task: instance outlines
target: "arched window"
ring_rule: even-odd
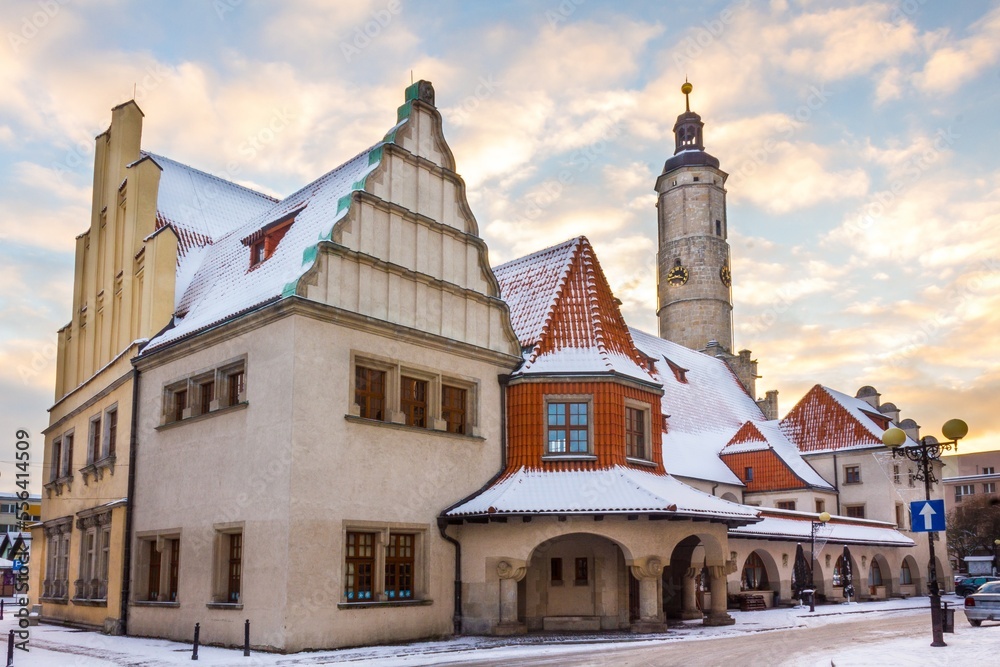
[[[882,586],[883,582],[881,570],[877,560],[873,559],[870,568],[868,582],[869,586]]]
[[[741,590],[745,591],[758,590],[768,590],[768,582],[766,570],[763,562],[756,552],[752,552],[748,557],[744,566],[741,578]]]
[[[907,585],[912,584],[912,577],[910,567],[908,561],[904,560],[901,566],[900,575],[900,585]]]

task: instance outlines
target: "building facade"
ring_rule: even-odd
[[[582,236],[492,268],[443,129],[430,82],[410,85],[389,132],[364,152],[279,201],[140,149],[141,113],[133,103],[114,109],[110,131],[98,138],[92,227],[78,242],[73,323],[61,331],[57,399],[45,440],[48,477],[36,538],[45,564],[31,584],[46,620],[186,641],[197,621],[205,643],[240,644],[249,618],[258,649],[295,651],[469,633],[505,634],[550,630],[659,632],[671,617],[731,624],[727,609],[754,594],[770,605],[788,602],[806,582],[794,581],[794,555],[822,511],[835,516],[817,532],[814,585],[827,600],[843,599],[843,547],[849,546],[861,598],[925,593],[928,563],[898,506],[908,477],[893,468],[877,438],[899,414],[819,385],[779,420],[776,391],[756,398],[757,362],[746,349],[734,354],[724,171],[704,150],[703,123],[688,107],[675,126],[675,152],[658,180],[660,336],[627,326],[592,245]]]

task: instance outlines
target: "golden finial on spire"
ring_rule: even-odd
[[[686,112],[690,112],[689,95],[693,91],[693,86],[688,81],[686,76],[685,79],[685,83],[681,87],[681,91],[685,96],[686,108]]]

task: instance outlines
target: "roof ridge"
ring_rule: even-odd
[[[210,173],[160,154],[155,153],[146,150],[140,149],[140,154],[151,158],[155,161],[160,160],[171,162],[179,166],[225,184],[237,187],[251,194],[270,200],[274,203],[278,203],[283,200],[270,195]]]

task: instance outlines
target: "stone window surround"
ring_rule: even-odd
[[[212,609],[242,609],[245,599],[246,579],[243,575],[246,571],[246,554],[248,553],[245,526],[245,521],[217,523],[213,525],[214,535],[212,593],[212,599],[206,606]],[[243,535],[240,565],[241,573],[239,599],[238,603],[229,601],[229,536],[239,534]]]
[[[625,457],[629,462],[649,465],[652,461],[652,434],[651,411],[649,404],[629,398],[625,398],[624,404],[625,408],[633,408],[641,411],[644,418],[644,437],[645,439],[643,456],[639,457]]]
[[[843,484],[861,484],[862,482],[860,465],[856,464],[848,464],[843,466],[844,478]],[[850,476],[854,476],[857,478],[852,480]]]
[[[72,516],[67,516],[43,523],[43,531],[46,541],[46,559],[43,572],[43,582],[40,600],[44,602],[53,602],[61,604],[67,604],[69,597],[69,575],[68,570],[73,522]],[[66,567],[65,578],[58,578],[59,560],[64,557]]]
[[[132,588],[130,604],[137,604],[141,606],[152,606],[175,607],[179,606],[179,601],[163,599],[169,587],[169,577],[172,564],[171,559],[172,553],[167,542],[181,539],[182,528],[172,528],[170,529],[138,531],[136,535],[136,560],[133,580],[136,585]],[[158,600],[148,600],[148,570],[150,558],[150,549],[155,549],[161,554],[160,573],[160,582]]]
[[[346,417],[358,419],[362,422],[371,422],[379,420],[361,419],[360,406],[354,402],[356,373],[355,369],[359,366],[386,372],[384,413],[387,418],[383,422],[411,429],[447,433],[447,423],[442,417],[442,386],[446,385],[464,389],[466,393],[466,433],[448,435],[481,437],[478,414],[479,381],[474,378],[443,374],[439,370],[374,355],[352,351],[351,356],[348,397],[350,402]],[[427,427],[410,426],[405,423],[405,416],[401,409],[401,379],[405,376],[428,382],[427,403]]]
[[[112,509],[91,509],[82,511],[77,514],[76,527],[80,534],[80,559],[78,565],[78,577],[74,582],[75,593],[73,599],[74,604],[81,604],[89,606],[106,606],[107,600],[108,579],[97,576],[102,568],[102,546],[104,535],[108,534],[109,548],[108,556],[110,560],[110,536],[112,516]],[[97,572],[92,571],[88,580],[83,577],[85,565],[88,536],[93,536],[93,564]],[[105,565],[110,571],[110,561]],[[105,575],[111,575],[109,570]]]
[[[246,406],[247,355],[243,354],[212,367],[200,369],[185,376],[164,384],[159,428],[185,422],[194,417],[204,417]],[[227,395],[228,378],[238,372],[244,372],[244,387],[235,404],[229,404]],[[209,412],[204,414],[200,413],[200,395],[201,385],[209,381],[214,381],[215,398],[211,401]],[[181,391],[187,391],[187,406],[183,410],[182,419],[174,420],[174,396]]]
[[[101,448],[100,457],[93,461],[89,460],[91,453],[91,448],[88,440],[88,460],[87,465],[80,469],[84,485],[88,485],[90,474],[97,481],[101,480],[106,470],[113,476],[116,459],[116,454],[109,452],[110,439],[110,422],[109,415],[118,412],[118,406],[116,402],[97,415],[92,416],[89,421],[91,423],[100,418],[102,423],[101,430]]]
[[[859,504],[845,504],[843,507],[844,512],[844,516],[851,518],[855,518],[864,519],[866,516],[866,506],[863,502]],[[860,510],[860,516],[851,516],[850,512],[853,510],[855,511]]]
[[[75,428],[70,428],[53,439],[51,447],[60,446],[60,461],[49,464],[55,466],[56,474],[50,476],[49,481],[43,484],[43,488],[50,492],[54,491],[57,496],[62,495],[64,488],[70,492],[73,479],[72,461],[68,459],[72,456],[66,446],[66,438],[70,438],[75,446]]]
[[[343,520],[340,537],[340,558],[339,579],[334,583],[338,588],[341,602],[337,605],[339,609],[359,609],[363,608],[418,605],[425,605],[433,603],[429,596],[429,525],[420,523],[382,522],[355,520]],[[344,568],[348,532],[375,533],[374,551],[375,557],[372,586],[374,599],[356,602],[348,602],[344,594]],[[385,593],[385,564],[386,550],[389,540],[389,535],[402,533],[414,535],[413,598],[406,600],[389,600]]]
[[[597,460],[594,450],[594,398],[592,394],[545,394],[542,399],[542,422],[543,427],[542,446],[542,461],[589,460]],[[587,443],[587,449],[586,453],[568,451],[569,444],[567,441],[567,453],[549,452],[548,447],[548,406],[550,402],[565,403],[584,403],[588,404]],[[570,416],[567,412],[567,426]]]

